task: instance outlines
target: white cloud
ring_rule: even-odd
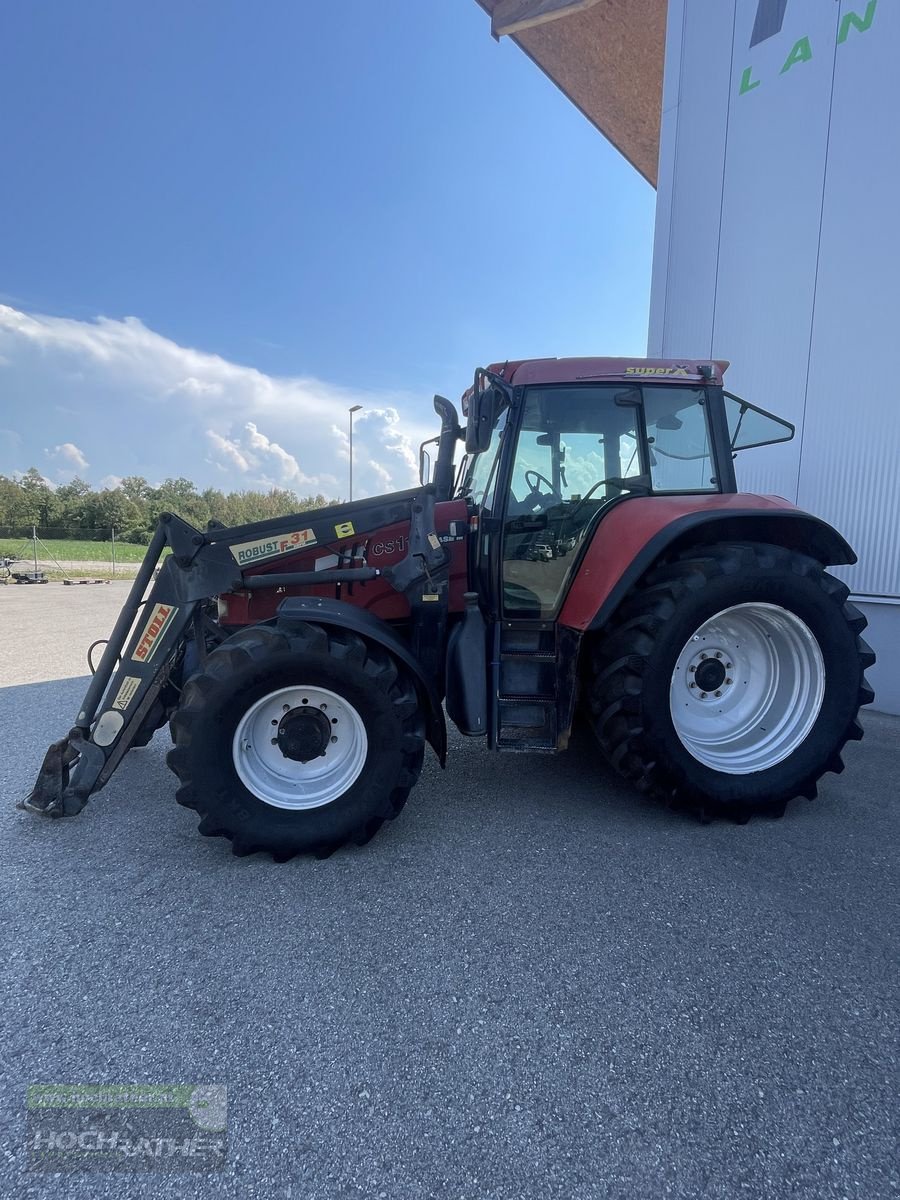
[[[251,465],[247,458],[241,453],[238,443],[222,436],[213,430],[205,430],[206,436],[212,444],[213,450],[244,474],[251,469]],[[222,466],[219,462],[217,465]]]
[[[34,455],[53,433],[61,434],[66,411],[76,413],[90,433],[92,462],[97,476],[141,474],[151,479],[184,474],[202,486],[251,487],[275,484],[306,493],[321,492],[331,498],[348,495],[348,408],[355,403],[363,405],[354,422],[354,494],[358,496],[413,486],[417,477],[417,443],[437,431],[425,400],[406,393],[378,393],[346,388],[306,376],[273,376],[214,354],[181,345],[149,329],[135,317],[86,321],[33,314],[0,304],[0,353],[7,357],[20,395],[29,396],[21,449],[16,452],[16,465]],[[86,469],[87,461],[76,445],[60,440],[54,451],[67,468]],[[5,468],[0,444],[0,472]]]
[[[231,464],[244,474],[252,474],[255,480],[265,486],[287,487],[295,491],[308,493],[326,482],[336,485],[337,481],[333,475],[309,475],[302,470],[297,458],[262,432],[254,422],[246,422],[239,436],[235,438],[227,438],[210,429],[205,431],[213,452],[212,461],[220,467],[224,465],[223,461]]]
[[[120,488],[123,482],[122,477],[114,474],[110,474],[103,477],[100,481],[100,487],[103,489],[116,490]]]
[[[51,458],[62,460],[68,467],[77,470],[85,470],[89,464],[83,452],[73,442],[66,442],[56,446],[51,450],[45,450],[45,454]]]
[[[189,377],[170,387],[168,394],[172,395],[183,394],[190,396],[221,396],[224,390],[221,383],[201,380],[194,377]]]

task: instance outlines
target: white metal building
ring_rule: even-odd
[[[900,0],[668,0],[658,166],[658,202],[649,342],[650,355],[729,358],[729,388],[797,424],[793,442],[738,456],[738,478],[743,490],[778,493],[835,525],[859,554],[858,566],[840,569],[870,621],[867,637],[880,658],[869,674],[880,710],[900,713],[900,373],[893,359],[900,351],[900,96],[895,75],[900,53]],[[618,0],[514,0],[520,23],[513,33],[540,65],[557,80],[563,23],[584,62],[568,62],[562,86],[572,95],[568,79],[587,80],[586,63],[602,70],[610,48],[595,44],[615,32],[627,53],[629,36],[646,43],[647,29],[629,31],[629,9],[666,10],[665,0],[639,0],[635,7]],[[647,176],[647,121],[631,136],[624,116],[587,85],[575,101]],[[497,17],[513,0],[483,3]],[[520,24],[528,9],[541,20],[532,26]]]
[[[900,4],[895,0],[670,0],[669,8],[650,341],[650,353],[703,353],[732,359],[729,386],[798,425],[795,441],[738,458],[741,488],[778,493],[833,523],[853,545],[861,562],[843,572],[866,613],[879,662],[870,675],[880,709],[900,713],[900,386],[892,358],[900,349],[900,103],[895,74],[900,48]]]

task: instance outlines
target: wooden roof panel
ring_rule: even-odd
[[[566,13],[512,35],[514,40],[652,185],[656,186],[661,114],[667,0],[599,0],[589,7]],[[477,0],[483,9],[491,15],[498,0]]]

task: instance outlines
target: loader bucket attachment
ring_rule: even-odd
[[[86,801],[70,798],[64,799],[70,778],[70,768],[80,757],[80,742],[84,739],[80,730],[74,729],[68,736],[54,743],[48,748],[32,791],[17,807],[46,816],[57,817],[80,811]]]

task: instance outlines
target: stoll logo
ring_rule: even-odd
[[[789,6],[789,0],[757,0],[758,5],[750,43],[750,49],[768,41],[781,33]],[[837,30],[837,46],[846,44],[852,32],[865,33],[871,29],[877,12],[878,0],[868,0],[865,12],[861,14],[850,10],[840,19]],[[814,56],[813,43],[809,36],[803,36],[794,43],[780,70],[780,74],[784,75],[800,64],[811,61]],[[748,66],[742,74],[739,91],[739,95],[745,95],[760,87],[764,80],[755,78],[753,66]]]

